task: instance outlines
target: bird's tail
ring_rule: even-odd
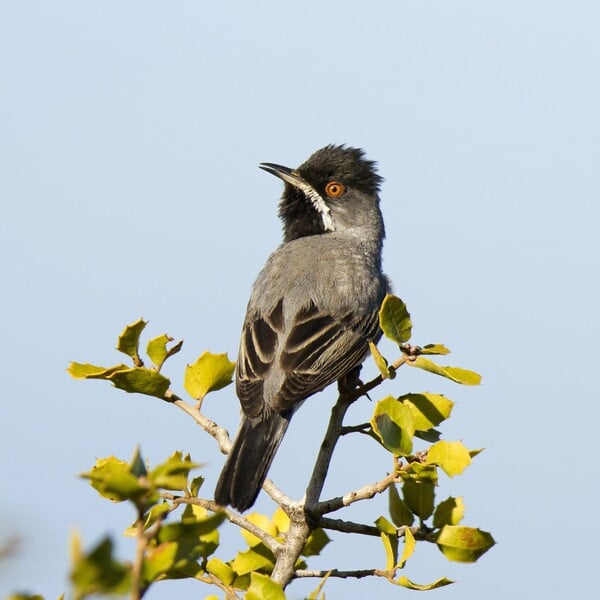
[[[253,505],[265,479],[270,466],[287,429],[292,412],[286,413],[273,412],[252,420],[244,417],[217,484],[215,491],[215,501],[222,506],[229,505],[241,511],[245,510]]]

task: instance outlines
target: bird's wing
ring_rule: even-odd
[[[280,411],[286,410],[345,375],[361,363],[368,349],[368,341],[380,338],[377,309],[366,315],[357,315],[350,311],[340,318],[321,311],[313,302],[298,312],[289,326],[285,327],[283,316],[283,306],[281,301],[269,315],[252,317],[246,321],[241,341],[237,372],[237,391],[245,413],[250,417],[259,415],[264,409],[266,403],[270,409]],[[276,393],[269,398],[263,398],[263,388],[265,379],[277,371],[280,384]]]

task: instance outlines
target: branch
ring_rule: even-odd
[[[380,538],[381,532],[377,527],[369,525],[336,519],[321,517],[320,526],[325,529],[347,533],[367,535]],[[401,526],[396,529],[396,534],[398,538],[404,537],[407,529],[409,529],[416,540],[424,541],[435,542],[435,536],[432,536],[432,529],[424,525],[420,527],[415,527]]]
[[[146,590],[142,585],[142,575],[144,558],[149,543],[149,539],[144,530],[144,513],[142,508],[138,507],[138,516],[135,524],[137,541],[135,557],[132,567],[132,571],[131,575],[132,581],[131,600],[141,600]]]
[[[239,527],[244,529],[259,539],[274,555],[281,550],[282,544],[262,529],[237,513],[226,507],[222,507],[212,500],[193,497],[179,497],[163,492],[162,497],[173,501],[173,506],[176,507],[182,504],[190,504],[197,505],[216,513],[224,513],[227,519]]]
[[[333,512],[343,507],[358,501],[371,498],[380,493],[385,491],[394,483],[398,481],[396,474],[392,473],[380,481],[370,484],[368,484],[357,490],[352,491],[344,496],[340,496],[326,501],[320,502],[312,507],[312,511],[316,514],[321,515]]]

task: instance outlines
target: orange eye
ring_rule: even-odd
[[[325,188],[325,191],[328,196],[332,198],[337,198],[343,195],[346,190],[345,185],[339,182],[332,181],[327,184]]]

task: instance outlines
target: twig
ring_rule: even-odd
[[[164,493],[160,495],[165,498],[173,501],[173,506],[176,507],[182,504],[190,504],[200,506],[215,513],[224,513],[227,519],[239,527],[244,529],[256,537],[274,554],[281,550],[282,544],[262,529],[237,513],[226,507],[222,507],[212,500],[193,497],[177,497],[167,493]]]
[[[142,587],[142,578],[143,564],[147,547],[148,547],[149,539],[144,530],[144,513],[143,509],[138,507],[138,516],[135,524],[137,541],[136,552],[131,575],[132,579],[131,596],[131,600],[141,600],[146,590]]]
[[[379,537],[381,532],[377,527],[370,525],[337,519],[322,517],[320,521],[320,526],[325,529],[347,533],[353,533],[372,536]]]
[[[319,515],[330,513],[358,501],[371,498],[378,494],[387,490],[391,485],[397,481],[396,475],[392,473],[380,481],[366,485],[356,490],[350,492],[344,496],[340,496],[332,499],[315,504],[312,508],[312,512]]]
[[[384,379],[383,375],[379,374],[375,378],[352,391],[348,396],[351,403],[360,397],[368,394],[368,392],[381,384]],[[404,354],[396,360],[392,365],[387,368],[391,371],[394,372],[404,364],[411,359],[411,355]]]
[[[327,576],[341,578],[362,578],[370,576],[377,576],[389,578],[390,573],[384,570],[378,569],[368,569],[344,571],[335,569],[327,570],[310,570],[300,569],[295,572],[294,578],[299,578],[316,577],[321,578]]]
[[[368,429],[372,426],[367,422],[351,426],[342,426],[341,428],[340,435],[346,435],[352,433],[358,432],[359,433],[368,434]]]

